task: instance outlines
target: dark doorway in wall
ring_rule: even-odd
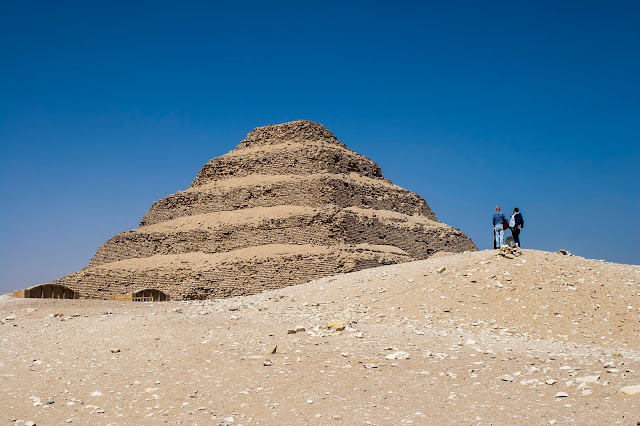
[[[42,285],[37,285],[25,290],[24,298],[42,298],[65,299],[78,299],[79,297],[78,293],[65,286],[53,284],[40,284]]]
[[[171,298],[167,294],[161,291],[154,289],[145,289],[132,293],[132,301],[137,302],[144,302],[167,301]]]

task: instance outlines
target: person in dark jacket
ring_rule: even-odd
[[[495,207],[495,212],[493,215],[494,239],[494,248],[500,248],[504,243],[504,229],[503,224],[506,220],[505,216],[501,211],[500,205]]]
[[[517,207],[513,209],[513,214],[510,219],[509,223],[513,239],[517,246],[520,247],[520,241],[519,236],[522,229],[524,223],[522,215]]]

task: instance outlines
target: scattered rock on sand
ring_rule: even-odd
[[[509,424],[606,424],[638,420],[639,326],[636,309],[640,288],[640,268],[525,249],[517,261],[498,257],[496,251],[468,253],[399,265],[389,265],[245,297],[154,303],[0,298],[0,319],[16,313],[17,320],[0,325],[0,410],[6,419],[32,420],[42,424],[63,424],[71,417],[74,424],[218,424],[226,416],[233,416],[236,424],[329,424],[338,416],[342,424],[423,424],[456,423]],[[78,312],[80,316],[64,323],[49,312]],[[327,321],[340,321],[346,326],[342,332],[327,328]],[[404,350],[412,356],[407,360],[384,358]],[[283,331],[306,326],[306,332],[287,335]],[[447,267],[444,274],[434,273],[435,267]],[[172,308],[181,308],[187,315],[172,313]],[[241,318],[235,322],[228,317],[234,312]],[[32,307],[39,313],[29,315],[25,309]],[[505,285],[501,288],[493,285],[498,279]],[[421,410],[421,404],[439,409]],[[96,390],[104,396],[90,396]]]
[[[600,377],[599,375],[593,375],[589,376],[585,376],[576,378],[576,382],[591,383],[596,383]]]
[[[345,329],[345,324],[341,321],[337,321],[333,320],[335,321],[328,321],[327,324],[327,328],[337,331],[341,331]]]
[[[640,384],[637,385],[629,386],[624,387],[619,390],[619,394],[620,393],[628,395],[640,395]]]
[[[385,359],[390,360],[400,360],[409,359],[410,357],[409,353],[402,351],[398,351],[391,354],[385,355]]]

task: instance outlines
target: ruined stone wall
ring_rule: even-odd
[[[341,231],[340,238],[345,242],[351,244],[360,244],[365,243],[379,245],[387,245],[397,247],[411,255],[415,260],[428,258],[433,254],[440,251],[453,252],[473,251],[477,249],[473,242],[459,230],[448,227],[430,227],[419,225],[409,228],[388,223],[384,223],[377,219],[350,214],[340,215],[338,227]]]
[[[247,176],[254,174],[263,175],[303,175],[319,173],[346,174],[354,172],[370,178],[383,178],[380,168],[377,164],[365,157],[347,149],[329,145],[292,146],[288,150],[285,144],[281,149],[266,152],[258,151],[252,156],[233,155],[227,154],[213,159],[203,166],[189,188],[192,188],[218,180]]]
[[[389,245],[397,247],[405,251],[416,259],[423,259],[438,251],[456,252],[475,249],[474,244],[458,230],[442,226],[433,228],[421,223],[409,228],[402,224],[386,223],[376,218],[365,217],[355,212],[336,209],[317,211],[313,214],[299,216],[295,215],[281,219],[267,219],[259,223],[244,223],[230,224],[220,223],[213,229],[202,228],[193,230],[169,232],[144,232],[145,228],[116,235],[101,247],[89,265],[91,267],[128,258],[148,257],[157,254],[174,254],[194,252],[214,253],[230,251],[245,247],[269,244],[308,244],[328,246],[342,244],[360,244]]]
[[[275,244],[306,244],[323,245],[334,244],[331,238],[331,230],[318,223],[307,224],[301,221],[291,221],[287,226],[277,227],[264,224],[259,226],[243,225],[236,226],[230,225],[224,226],[213,232],[197,230],[168,234],[164,233],[145,233],[129,232],[117,235],[102,245],[88,266],[92,267],[129,258],[149,257],[157,254],[177,254],[194,252],[213,253],[226,252],[254,245]]]
[[[382,265],[404,262],[409,257],[397,254],[376,255],[369,253],[355,253],[348,257],[342,256],[338,250],[319,255],[297,256],[285,256],[262,259],[253,259],[241,262],[218,264],[207,270],[195,270],[191,269],[173,270],[134,271],[117,269],[89,268],[69,275],[54,282],[78,291],[85,297],[98,298],[111,298],[118,294],[129,293],[148,288],[159,290],[170,295],[172,300],[229,297],[252,294],[298,284],[337,273],[345,273]]]
[[[342,208],[353,206],[378,210],[389,210],[410,215],[421,215],[433,220],[438,220],[424,199],[415,193],[393,186],[379,186],[351,182],[344,178],[329,177],[300,182],[255,183],[255,185],[226,188],[215,188],[199,191],[183,191],[165,197],[154,203],[142,220],[140,226],[150,225],[184,216],[257,207],[268,207],[280,205],[294,205],[316,207],[332,205]]]

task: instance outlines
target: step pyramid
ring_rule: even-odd
[[[169,195],[154,203],[137,228],[114,236],[99,248],[87,267],[54,282],[78,293],[80,297],[107,298],[125,294],[142,294],[143,290],[159,291],[172,299],[196,299],[245,295],[305,282],[321,277],[379,266],[427,258],[439,251],[458,252],[477,249],[474,243],[459,230],[439,222],[424,199],[416,194],[394,185],[383,177],[379,166],[368,158],[349,149],[319,123],[301,120],[256,128],[233,150],[206,163],[186,190]]]

